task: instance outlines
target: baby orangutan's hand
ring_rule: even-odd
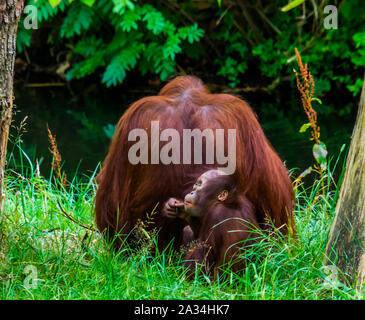
[[[170,198],[164,205],[162,209],[162,213],[165,217],[170,218],[174,218],[172,219],[179,218],[183,218],[184,214],[184,202],[176,199],[177,198]]]

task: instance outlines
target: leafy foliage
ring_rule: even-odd
[[[262,79],[273,81],[290,73],[291,68],[295,68],[294,61],[294,47],[298,47],[302,53],[303,58],[310,62],[312,73],[318,75],[317,96],[329,91],[337,83],[344,84],[349,91],[356,95],[361,91],[363,71],[365,65],[365,10],[362,9],[361,0],[342,1],[338,6],[338,14],[339,28],[327,30],[323,27],[324,11],[324,6],[332,3],[315,1],[307,3],[305,11],[300,5],[284,13],[279,10],[285,5],[287,1],[278,1],[276,6],[272,5],[264,6],[252,4],[249,12],[254,25],[259,28],[259,37],[252,32],[252,25],[243,21],[241,12],[225,7],[218,9],[218,16],[219,26],[212,37],[216,41],[225,43],[218,47],[223,48],[222,55],[215,60],[216,64],[222,66],[217,74],[225,76],[233,87],[241,84],[242,75],[249,71],[247,66],[257,65]]]
[[[75,1],[68,11],[68,13],[62,24],[60,32],[60,35],[63,39],[64,37],[68,38],[72,37],[76,35],[80,35],[84,31],[88,30],[93,20],[94,11],[88,6],[83,4],[79,1]]]
[[[291,73],[290,87],[295,90],[294,77],[291,70],[295,68],[294,47],[298,48],[303,58],[309,62],[316,82],[316,96],[338,91],[338,87],[355,95],[359,94],[363,80],[363,71],[365,64],[365,15],[361,0],[349,0],[340,2],[337,6],[339,28],[327,30],[323,24],[326,14],[324,8],[330,1],[294,1],[280,0],[274,3],[264,3],[251,0],[234,2],[216,1],[161,1],[148,3],[135,0],[30,0],[26,3],[38,7],[38,18],[42,32],[48,32],[48,45],[68,50],[67,59],[71,66],[67,73],[67,79],[79,79],[94,73],[100,75],[101,81],[109,87],[122,83],[130,71],[139,71],[142,75],[157,74],[163,80],[178,72],[215,74],[232,87],[239,87],[252,80],[272,90]],[[18,35],[18,51],[30,45],[30,30],[25,30],[20,23]],[[350,113],[348,105],[337,111],[339,116]],[[333,112],[334,108],[322,105],[321,112],[328,113]]]
[[[176,63],[176,56],[182,52],[182,43],[186,42],[190,44],[198,41],[203,35],[203,30],[198,27],[197,23],[187,26],[180,27],[170,21],[166,15],[150,4],[139,4],[135,1],[125,0],[75,1],[64,0],[53,2],[45,0],[36,1],[32,0],[27,3],[37,6],[39,21],[50,20],[59,13],[62,18],[62,23],[56,26],[59,37],[73,50],[73,65],[67,74],[67,79],[76,79],[84,77],[98,71],[102,71],[102,82],[109,86],[114,86],[124,81],[128,71],[137,68],[143,74],[149,72],[160,75],[163,81],[175,71]],[[29,46],[30,41],[28,30],[20,30],[18,38],[18,47],[21,51],[22,45]]]

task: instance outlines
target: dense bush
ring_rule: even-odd
[[[50,35],[50,43],[56,43],[61,41],[68,46],[73,56],[80,56],[79,62],[73,64],[67,75],[67,79],[81,78],[94,72],[102,72],[102,82],[108,86],[120,84],[125,78],[127,70],[138,68],[142,74],[149,72],[159,74],[162,80],[172,73],[176,67],[175,56],[183,51],[181,44],[185,42],[192,43],[198,41],[203,34],[203,30],[198,28],[197,22],[188,26],[180,27],[170,21],[160,10],[149,4],[140,5],[132,1],[126,0],[72,1],[66,0],[56,1],[55,8],[51,6],[52,1],[44,0],[35,1],[31,0],[28,4],[35,5],[38,9],[38,18],[40,22],[53,20],[56,15],[62,16],[62,22],[53,26]],[[29,44],[29,37],[23,34],[26,30],[21,30],[18,39],[18,48],[21,49],[22,44]]]
[[[67,79],[81,78],[95,72],[102,74],[102,82],[109,86],[123,82],[129,70],[138,69],[144,76],[147,72],[160,75],[162,80],[178,71],[188,68],[193,64],[195,71],[202,71],[203,66],[211,67],[203,72],[214,71],[217,75],[225,77],[232,87],[242,84],[242,79],[246,79],[251,65],[257,66],[261,77],[273,81],[288,74],[287,66],[293,61],[294,47],[301,48],[303,59],[310,62],[312,73],[319,76],[317,83],[318,94],[330,90],[332,86],[343,84],[355,95],[359,93],[362,81],[362,69],[365,65],[365,12],[360,0],[341,1],[338,5],[338,29],[327,30],[323,27],[324,7],[330,1],[311,1],[288,12],[281,12],[280,8],[285,5],[285,1],[269,2],[265,3],[253,1],[184,1],[180,4],[176,1],[151,1],[151,5],[144,1],[124,0],[37,0],[31,0],[27,3],[38,7],[38,18],[41,28],[47,24],[49,45],[66,46],[69,50],[68,58],[73,66],[67,73]],[[18,49],[30,45],[30,31],[20,27],[18,37]],[[178,66],[178,54],[187,58]]]

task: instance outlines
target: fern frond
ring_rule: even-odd
[[[80,35],[82,31],[84,31],[88,29],[93,21],[94,13],[93,9],[79,1],[73,2],[61,27],[60,33],[61,37],[69,38],[75,35],[75,34]]]

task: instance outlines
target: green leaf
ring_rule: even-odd
[[[303,178],[312,172],[313,168],[311,166],[305,170],[300,174],[298,178],[302,179]]]
[[[303,124],[299,130],[300,133],[304,133],[311,125],[310,123],[306,123],[304,124]]]
[[[353,94],[353,96],[356,96],[360,91],[363,85],[363,79],[361,78],[357,78],[354,84],[349,84],[346,86]]]
[[[160,74],[160,77],[163,81],[167,79],[167,77],[171,75],[175,70],[175,61],[171,60],[163,59],[156,67],[155,71]]]
[[[179,37],[175,34],[169,36],[165,44],[164,52],[163,53],[166,58],[171,58],[173,61],[175,58],[176,53],[181,52],[180,41]]]
[[[108,124],[103,127],[103,128],[106,135],[109,139],[112,139],[115,133],[116,126],[111,124]]]
[[[82,2],[87,5],[87,6],[92,7],[96,0],[81,0],[81,2]]]
[[[153,11],[151,12],[147,12],[144,17],[143,20],[147,22],[147,29],[150,30],[156,35],[162,32],[164,29],[166,23],[165,19],[161,13],[157,11]]]
[[[358,48],[362,46],[365,46],[365,31],[361,32],[359,32],[354,35],[353,38],[354,41],[356,45],[356,48]]]
[[[127,8],[131,10],[134,10],[135,6],[133,2],[134,1],[126,0],[113,0],[114,7],[113,8],[113,12],[118,14],[122,15],[125,13],[126,9]]]
[[[311,99],[312,101],[316,101],[321,104],[322,104],[322,102],[319,98],[313,97]]]
[[[80,2],[74,2],[71,6],[65,19],[61,27],[60,33],[61,37],[69,38],[74,36],[75,34],[80,35],[83,31],[88,29],[91,24],[93,20],[94,14],[93,10],[89,7],[85,5]]]
[[[73,79],[79,79],[94,72],[97,68],[105,65],[105,56],[104,51],[97,51],[94,55],[87,59],[75,64],[70,71],[67,72],[66,77],[68,80]]]
[[[97,38],[93,35],[94,36],[82,38],[76,45],[74,49],[74,52],[78,54],[82,55],[86,57],[90,57],[97,53],[100,50],[104,48],[104,44],[102,40],[103,39]]]
[[[23,46],[25,47],[29,47],[31,42],[32,30],[26,30],[24,27],[23,23],[20,22],[18,26],[18,28],[16,40],[17,51],[20,52],[24,51],[23,50]]]
[[[48,0],[50,4],[52,7],[53,8],[54,8],[63,0]]]
[[[183,40],[187,39],[190,44],[191,44],[200,40],[199,39],[204,35],[204,30],[200,29],[199,28],[197,23],[195,23],[191,26],[179,28],[178,33],[178,34]]]
[[[140,56],[145,47],[143,43],[134,42],[134,43],[125,48],[120,50],[118,54],[114,56],[103,75],[102,82],[106,84],[108,87],[115,86],[120,83],[125,79],[127,73],[126,72],[135,67]]]
[[[289,3],[285,6],[282,8],[281,9],[282,12],[286,12],[298,6],[304,2],[306,0],[293,0],[293,1]]]
[[[322,170],[325,170],[327,166],[327,155],[328,153],[326,145],[322,142],[318,143],[320,144],[314,144],[313,149],[313,153],[314,157],[318,163],[321,167]]]
[[[122,20],[119,24],[119,26],[123,29],[121,30],[129,32],[133,29],[137,31],[138,27],[137,21],[141,20],[141,16],[135,11],[131,11],[131,10],[125,13]]]

